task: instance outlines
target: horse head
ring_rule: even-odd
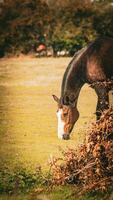
[[[79,113],[76,107],[75,108],[74,99],[70,101],[68,97],[66,97],[63,99],[59,99],[57,96],[53,95],[53,99],[57,102],[58,107],[57,111],[58,125],[58,138],[67,140],[70,139],[70,134],[73,128],[75,123],[78,119],[79,117]]]

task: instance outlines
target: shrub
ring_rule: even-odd
[[[45,181],[44,180],[41,169],[39,166],[35,172],[31,172],[26,169],[22,168],[16,168],[14,169],[16,170],[12,171],[7,168],[3,169],[0,169],[0,193],[14,193],[19,191],[22,192],[29,191],[29,190],[37,185],[41,184]]]
[[[80,186],[81,190],[82,193],[88,191],[93,191],[97,190],[104,191],[108,191],[111,186],[112,188],[113,180],[113,167],[112,163],[113,159],[113,110],[108,110],[103,113],[103,114],[100,120],[99,120],[95,123],[92,124],[92,128],[88,131],[88,136],[85,142],[78,150],[69,148],[67,151],[63,151],[63,157],[61,158],[52,158],[50,161],[51,170],[52,176],[52,183],[56,185],[73,184]]]

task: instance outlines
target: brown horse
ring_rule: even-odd
[[[58,110],[57,114],[58,118],[58,137],[62,139],[68,139],[70,138],[70,134],[76,121],[77,121],[79,117],[79,113],[77,109],[77,102],[81,88],[86,83],[90,84],[91,86],[95,91],[98,97],[98,99],[96,111],[97,120],[100,119],[101,114],[104,110],[109,108],[109,96],[108,94],[111,89],[113,89],[113,39],[111,38],[105,37],[103,38],[99,38],[94,41],[87,46],[76,53],[75,54],[72,60],[68,66],[64,74],[62,84],[61,91],[61,95],[60,99],[54,95],[53,96],[54,100],[57,101],[58,105]]]

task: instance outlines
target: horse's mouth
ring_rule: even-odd
[[[70,138],[70,135],[68,134],[63,134],[63,135],[62,139],[67,140],[71,139]]]

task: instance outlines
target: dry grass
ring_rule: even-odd
[[[72,148],[81,143],[85,136],[85,130],[89,121],[95,120],[95,115],[94,115],[96,103],[96,96],[93,90],[86,85],[82,90],[80,96],[78,104],[78,108],[80,112],[80,117],[72,133],[70,141],[64,141],[58,140],[57,135],[56,105],[51,96],[53,94],[60,95],[60,90],[62,78],[64,72],[71,58],[43,58],[39,59],[26,57],[24,58],[1,59],[0,64],[0,129],[0,150],[1,160],[2,164],[8,164],[8,166],[13,167],[16,165],[33,166],[33,167],[40,163],[45,168],[47,168],[47,164],[48,158],[52,155],[59,155],[59,146],[63,148],[69,147]]]

